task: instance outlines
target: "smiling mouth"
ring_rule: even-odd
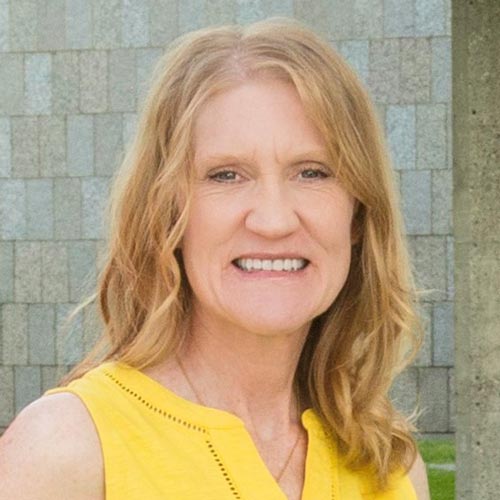
[[[296,259],[287,258],[281,259],[264,259],[240,258],[231,262],[241,270],[247,272],[267,271],[276,272],[296,272],[302,270],[309,264],[309,260],[300,258]]]

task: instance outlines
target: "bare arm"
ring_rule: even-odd
[[[426,467],[422,458],[419,453],[412,467],[409,472],[410,481],[411,480],[417,495],[417,500],[430,500],[430,496],[427,476]]]
[[[33,499],[44,500],[63,498],[70,500],[88,500],[104,499],[102,454],[98,437],[91,418],[82,402],[73,394],[63,393],[44,397],[34,402],[22,411],[0,440],[0,500],[14,499],[23,500]]]

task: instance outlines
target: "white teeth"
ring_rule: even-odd
[[[291,272],[301,270],[306,266],[307,262],[305,259],[255,259],[246,258],[242,259],[236,259],[236,265],[245,271],[258,271],[262,270],[267,271],[278,271],[276,272],[284,271]]]

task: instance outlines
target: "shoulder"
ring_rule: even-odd
[[[425,464],[420,454],[417,454],[416,459],[411,468],[408,474],[417,495],[417,500],[429,500],[430,498],[428,482],[426,468]]]
[[[37,498],[41,500],[52,498],[85,499],[103,498],[103,465],[99,439],[92,420],[85,406],[77,396],[69,393],[59,393],[40,398],[22,411],[7,430],[0,441],[0,473],[4,498],[16,498],[20,499]]]

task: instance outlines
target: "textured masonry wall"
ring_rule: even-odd
[[[453,336],[452,323],[453,291],[451,197],[451,57],[450,0],[222,0],[0,0],[0,430],[6,426],[21,408],[54,384],[66,366],[77,361],[94,340],[98,326],[91,312],[79,317],[69,334],[62,334],[65,315],[96,284],[96,263],[104,251],[102,213],[111,177],[134,130],[137,112],[153,66],[165,44],[179,34],[205,25],[235,22],[245,23],[273,15],[297,17],[328,37],[353,66],[370,89],[385,127],[402,195],[402,204],[418,285],[431,291],[425,297],[421,312],[426,322],[425,347],[413,367],[400,376],[392,392],[400,407],[410,409],[418,402],[425,412],[420,418],[420,429],[427,434],[454,432],[453,379]]]

